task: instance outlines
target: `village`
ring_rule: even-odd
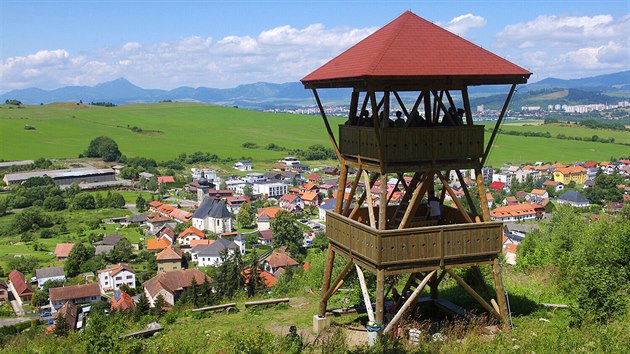
[[[267,171],[255,172],[250,161],[240,160],[231,167],[242,174],[222,177],[217,169],[198,167],[190,168],[189,182],[181,188],[169,188],[175,181],[174,176],[156,176],[146,172],[133,179],[122,179],[120,175],[125,166],[116,164],[110,168],[94,168],[6,173],[3,181],[9,186],[21,185],[45,176],[61,189],[78,187],[82,190],[110,188],[123,188],[141,191],[152,178],[160,186],[157,200],[146,201],[146,206],[127,204],[132,216],[101,220],[116,225],[116,231],[132,228],[141,232],[143,236],[137,244],[116,233],[107,234],[90,245],[95,255],[107,255],[120,248],[129,253],[150,252],[152,259],[145,262],[134,256],[134,263],[115,262],[95,272],[81,273],[69,271],[67,260],[80,254],[75,243],[56,243],[54,266],[35,269],[34,274],[25,274],[16,269],[9,270],[7,282],[0,282],[0,300],[10,303],[16,316],[25,316],[24,305],[29,304],[41,319],[49,322],[49,332],[54,331],[56,317],[61,313],[69,329],[76,330],[83,326],[91,304],[104,300],[110,303],[111,311],[132,311],[142,297],[151,306],[167,310],[175,305],[192,283],[208,283],[210,291],[217,292],[208,268],[217,269],[235,255],[244,259],[253,254],[256,270],[241,265],[244,290],[249,279],[260,283],[259,295],[267,293],[289,269],[308,270],[309,264],[303,262],[305,250],[320,242],[325,244],[326,212],[335,209],[339,173],[339,167],[310,168],[295,157],[284,157]],[[504,221],[503,254],[508,264],[515,265],[518,246],[530,232],[539,228],[538,222],[552,214],[555,208],[565,205],[591,212],[593,219],[601,213],[616,214],[630,199],[630,160],[622,159],[617,161],[587,161],[566,165],[558,163],[537,163],[519,166],[507,165],[500,168],[483,167],[481,180],[487,189],[486,199],[492,220]],[[472,169],[450,172],[450,191],[443,189],[440,204],[455,205],[452,195],[480,208],[480,201],[466,200],[464,190],[477,189],[479,180]],[[612,187],[599,185],[608,176],[623,182],[614,185],[616,195],[624,196],[622,201],[589,200],[589,189]],[[394,205],[403,198],[404,188],[397,178],[387,180],[387,197]],[[145,269],[147,263],[153,276],[141,282],[133,268]],[[373,205],[378,205],[380,184],[378,179],[371,188]],[[2,163],[2,168],[29,165],[29,161]],[[296,236],[284,235],[287,221]],[[353,182],[347,182],[344,194],[347,200]],[[80,279],[75,286],[66,283],[67,277]],[[359,182],[355,188],[365,191],[365,183]],[[403,180],[410,184],[412,176],[404,176]],[[191,199],[176,198],[183,194]],[[458,174],[465,178],[459,183]],[[87,248],[79,242],[79,248]]]

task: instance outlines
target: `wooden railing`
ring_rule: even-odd
[[[379,130],[382,143],[383,156],[379,155],[379,151],[375,128],[357,126],[339,125],[339,147],[342,154],[347,157],[359,157],[366,159],[379,160],[379,156],[385,162],[403,162],[426,161],[455,160],[479,158],[483,155],[484,126],[454,126],[410,128],[385,128]]]
[[[402,265],[417,262],[432,262],[440,264],[466,258],[495,255],[501,252],[502,246],[502,222],[468,223],[410,228],[399,230],[378,230],[366,225],[330,211],[327,214],[327,222],[326,235],[333,244],[347,251],[357,255],[377,266]]]

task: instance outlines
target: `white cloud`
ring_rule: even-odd
[[[461,36],[465,36],[470,29],[475,28],[479,28],[485,26],[487,22],[484,17],[478,16],[468,13],[454,18],[447,23],[442,23],[438,22],[438,25],[452,32]]]
[[[48,89],[66,85],[91,85],[124,76],[137,85],[148,88],[172,88],[180,86],[233,87],[240,84],[260,81],[279,82],[296,81],[325,62],[373,32],[377,28],[338,28],[328,29],[320,24],[314,24],[301,29],[288,26],[282,26],[263,31],[256,36],[227,36],[216,41],[209,37],[192,36],[170,41],[151,43],[128,42],[117,48],[104,48],[74,56],[62,49],[38,52],[30,55],[12,57],[0,62],[0,73],[3,78],[0,83],[0,91],[35,86]]]

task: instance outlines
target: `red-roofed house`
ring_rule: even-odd
[[[50,288],[49,291],[50,306],[56,310],[58,310],[68,301],[69,301],[75,304],[94,303],[99,301],[101,297],[101,290],[98,283],[92,283],[88,284],[84,284],[72,286],[66,286],[54,288]]]
[[[510,205],[498,207],[490,212],[491,218],[492,220],[507,221],[521,221],[535,219],[539,219],[543,216],[545,209],[540,205],[533,203],[524,203],[522,204]]]
[[[553,174],[554,181],[562,182],[563,184],[567,184],[571,182],[575,182],[577,184],[582,184],[586,181],[587,175],[587,170],[581,166],[571,166],[564,168],[557,168]]]
[[[173,176],[158,176],[157,179],[158,184],[167,183],[175,183],[175,180]]]
[[[26,280],[24,274],[19,271],[15,269],[10,272],[8,277],[9,281],[9,289],[17,300],[18,298],[20,302],[25,301],[29,301],[34,293],[34,292],[31,286]]]
[[[307,206],[318,206],[319,204],[319,197],[318,192],[304,192],[301,197],[306,207]]]
[[[162,238],[160,239],[148,239],[147,242],[147,249],[151,251],[160,251],[168,247],[172,244],[167,238]]]
[[[492,182],[489,186],[489,188],[493,189],[497,191],[501,191],[505,186],[505,184],[504,182],[494,181],[496,182]]]
[[[258,272],[259,276],[264,284],[266,288],[270,288],[274,286],[277,282],[276,278],[270,273],[265,271],[261,269],[258,269]],[[252,267],[248,267],[243,270],[241,274],[242,274],[245,280],[245,284],[243,284],[247,287],[249,281],[249,277],[251,272]]]
[[[181,250],[175,247],[170,246],[159,252],[156,256],[157,265],[158,269],[158,273],[162,272],[166,272],[174,270],[178,270],[182,268],[182,262],[183,254]]]
[[[273,251],[272,253],[263,260],[264,269],[274,275],[280,268],[294,267],[300,265],[284,252],[277,252]]]
[[[118,290],[111,299],[111,310],[117,312],[124,312],[131,311],[135,308],[135,304],[133,300],[129,294],[122,290]]]
[[[72,249],[74,245],[73,243],[61,243],[56,245],[55,250],[55,256],[56,256],[58,260],[64,260],[68,258],[68,256]]]
[[[159,274],[143,283],[144,289],[144,294],[149,301],[151,307],[154,306],[156,298],[161,294],[164,298],[166,305],[173,306],[182,292],[192,284],[193,278],[197,284],[203,284],[206,279],[210,283],[212,283],[213,279],[197,269],[191,269],[181,270],[177,270],[157,273]]]
[[[191,241],[205,239],[206,235],[200,230],[192,226],[191,226],[185,230],[178,235],[178,241],[180,246],[189,247],[191,246]]]
[[[319,187],[313,183],[311,183],[309,182],[300,187],[300,191],[301,193],[312,192],[318,193],[319,191]]]
[[[257,211],[257,228],[259,231],[266,230],[270,229],[271,222],[276,215],[279,211],[283,210],[281,207],[273,206],[274,207],[260,208]]]

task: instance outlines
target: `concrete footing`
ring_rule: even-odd
[[[332,317],[331,316],[327,317],[321,317],[317,315],[313,315],[313,331],[315,334],[319,334],[323,332],[324,330],[330,326]]]

